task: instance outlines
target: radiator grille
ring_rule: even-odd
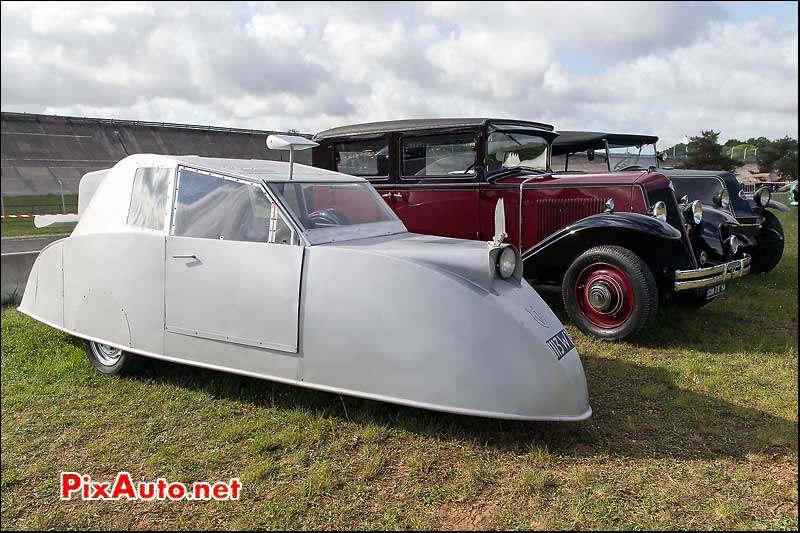
[[[537,200],[536,207],[538,217],[537,234],[537,242],[541,241],[558,230],[574,222],[589,216],[603,212],[605,208],[604,200],[589,198],[580,198],[578,199],[545,199]]]

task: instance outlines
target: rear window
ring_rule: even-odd
[[[386,139],[370,140],[339,143],[334,146],[334,151],[336,170],[341,173],[373,179],[387,178],[389,174],[389,163],[388,144]]]
[[[142,228],[154,230],[163,230],[165,221],[170,168],[140,167],[135,172],[127,221],[127,225]]]

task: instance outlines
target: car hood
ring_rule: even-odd
[[[497,257],[501,250],[508,245],[503,245],[499,248],[484,242],[410,233],[403,233],[394,235],[354,240],[324,245],[348,249],[362,253],[373,253],[419,263],[452,273],[473,283],[490,290],[493,284],[500,279],[495,272]],[[512,280],[521,281],[521,261],[518,254],[517,269]]]

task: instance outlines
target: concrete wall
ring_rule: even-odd
[[[275,131],[222,128],[177,124],[157,123],[2,112],[0,120],[2,172],[0,180],[3,195],[60,194],[59,178],[63,184],[65,193],[78,193],[78,181],[87,172],[110,167],[127,155],[138,153],[153,153],[169,155],[195,155],[211,157],[267,159],[288,161],[288,153],[268,150],[265,143],[267,136]],[[310,164],[310,151],[296,153],[297,163]]]
[[[18,303],[22,296],[26,286],[27,280],[33,265],[39,253],[37,250],[33,252],[26,252],[3,254],[0,257],[0,302],[5,303],[14,295]]]

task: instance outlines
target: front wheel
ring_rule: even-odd
[[[655,279],[646,263],[637,254],[621,246],[598,246],[588,250],[575,259],[565,274],[562,286],[562,297],[569,316],[584,333],[606,340],[619,340],[639,333],[656,315],[658,303],[658,289]]]
[[[141,361],[141,357],[108,345],[92,341],[84,340],[84,348],[88,359],[93,366],[100,372],[107,375],[118,375],[131,373],[138,369]]]
[[[764,210],[764,219],[759,237],[759,244],[752,252],[751,273],[767,273],[776,267],[782,256],[784,248],[784,234],[782,226],[778,218],[771,212]]]

